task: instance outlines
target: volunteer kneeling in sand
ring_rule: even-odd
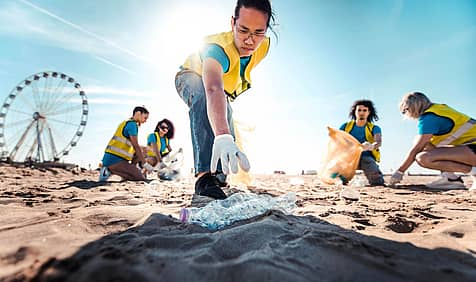
[[[154,133],[149,134],[147,140],[146,155],[146,161],[151,165],[155,167],[156,165],[161,166],[162,158],[168,154],[173,150],[170,145],[170,141],[174,136],[174,126],[172,122],[167,119],[163,119],[157,123],[155,128]]]
[[[205,44],[201,51],[188,57],[177,74],[175,80],[177,92],[190,109],[189,113],[194,159],[194,165],[195,173],[198,178],[195,184],[195,194],[207,196],[217,199],[223,199],[227,197],[220,187],[226,185],[220,177],[227,174],[238,172],[238,163],[245,172],[251,168],[246,155],[240,151],[235,143],[232,116],[232,110],[229,102],[234,100],[251,86],[250,72],[267,54],[270,44],[270,38],[265,35],[270,26],[270,21],[274,22],[274,17],[269,0],[238,0],[231,21],[231,31],[211,35],[205,38]],[[221,158],[221,165],[217,162]],[[218,171],[219,175],[214,174]]]
[[[378,115],[372,101],[368,100],[356,100],[353,104],[349,113],[350,121],[342,125],[339,129],[347,132],[357,139],[365,147],[360,157],[358,168],[362,170],[366,176],[371,186],[377,186],[384,185],[383,175],[377,163],[380,161],[380,153],[379,148],[382,143],[381,130],[379,126],[373,124],[372,122],[378,120]]]
[[[404,96],[400,104],[400,111],[407,117],[418,120],[418,125],[419,135],[417,135],[413,146],[408,153],[406,158],[400,167],[392,176],[390,180],[390,184],[394,184],[400,182],[404,173],[415,160],[421,166],[425,168],[434,169],[449,173],[442,173],[442,177],[436,181],[425,185],[429,188],[437,188],[441,189],[448,188],[461,188],[465,187],[461,178],[451,179],[452,172],[470,173],[473,183],[470,190],[476,190],[476,120],[443,104],[432,103],[428,97],[422,93],[418,92],[414,92]]]
[[[120,123],[116,131],[106,147],[105,153],[102,162],[103,165],[100,171],[99,181],[106,181],[111,174],[115,174],[120,176],[125,180],[130,180],[137,181],[146,180],[141,170],[136,167],[137,162],[141,167],[144,163],[144,168],[149,171],[153,169],[150,164],[146,163],[137,139],[138,133],[138,128],[141,124],[145,123],[148,118],[149,114],[148,110],[143,107],[139,106],[134,108],[132,117],[131,118]]]

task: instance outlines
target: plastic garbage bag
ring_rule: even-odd
[[[319,172],[319,177],[322,182],[329,184],[336,184],[336,179],[339,179],[343,184],[347,184],[352,179],[355,174],[363,148],[359,141],[348,133],[334,128],[328,127],[329,140],[327,150],[321,163],[321,166]]]
[[[234,131],[235,137],[235,143],[240,150],[246,154],[245,147],[248,142],[250,135],[256,129],[252,126],[245,125],[245,124],[235,120],[233,120]],[[228,179],[230,184],[235,185],[243,184],[247,186],[250,186],[253,180],[251,174],[242,170],[238,165],[238,174],[231,174]]]
[[[172,151],[171,153],[167,155],[162,158],[162,167],[158,167],[157,174],[158,178],[162,180],[176,180],[180,178],[180,170],[183,164],[183,159],[184,159],[182,147],[176,151]]]

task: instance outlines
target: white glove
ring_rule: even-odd
[[[143,166],[143,168],[147,170],[148,174],[149,173],[153,172],[153,168],[154,169],[150,164],[146,162]]]
[[[375,145],[373,145],[377,143],[375,143],[373,144],[369,142],[365,141],[366,142],[362,143],[363,150],[366,151],[373,151],[375,149]]]
[[[403,172],[397,170],[397,171],[393,173],[389,182],[390,185],[393,185],[400,182],[402,180],[403,176]]]
[[[168,167],[163,163],[165,162],[159,162],[156,166],[156,168],[160,170],[166,168],[164,167]]]
[[[224,174],[230,174],[230,167],[232,173],[238,173],[238,162],[243,171],[249,171],[250,167],[249,161],[244,153],[239,150],[230,134],[224,134],[215,137],[214,141],[210,168],[212,173],[215,173],[217,168],[218,160],[221,159],[221,163],[222,169]]]

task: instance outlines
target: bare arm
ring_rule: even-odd
[[[415,160],[417,154],[421,152],[426,148],[430,141],[433,135],[431,134],[424,134],[422,135],[417,135],[415,138],[413,146],[407,154],[407,156],[402,164],[398,170],[403,173],[412,165]]]
[[[381,147],[382,143],[382,137],[381,133],[378,133],[373,136],[374,138],[375,149],[379,149],[377,148]]]
[[[223,72],[222,67],[219,62],[212,58],[206,58],[203,63],[202,77],[206,94],[207,104],[207,112],[209,121],[215,136],[226,134],[230,134],[230,130],[227,121],[227,111],[226,96],[224,95]]]
[[[130,136],[129,138],[137,156],[139,161],[143,164],[145,163],[145,161],[144,157],[142,153],[141,147],[139,146],[137,136]]]
[[[158,147],[158,143],[156,143],[152,145],[152,148],[155,154],[157,159],[157,163],[160,163],[162,160],[160,152],[160,149]]]

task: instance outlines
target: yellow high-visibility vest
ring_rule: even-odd
[[[132,122],[136,123],[136,121],[132,119],[126,120],[119,124],[118,128],[109,142],[106,148],[105,152],[115,155],[129,161],[133,158],[135,151],[132,144],[128,138],[124,136],[123,131],[128,122]]]
[[[451,119],[454,125],[450,131],[444,134],[440,135],[433,135],[430,141],[432,145],[437,146],[453,145],[472,144],[476,144],[476,121],[470,117],[453,109],[445,104],[434,104],[424,111],[424,113],[432,113],[436,115],[441,117],[445,117]]]
[[[156,143],[148,145],[147,155],[152,157],[156,157],[156,156],[153,150],[153,146],[158,146],[159,150],[159,152],[163,155],[169,152],[168,150],[169,140],[165,135],[164,138],[166,143],[166,147],[165,150],[161,152],[160,151],[161,145],[161,140],[160,136],[158,132],[155,132],[149,135],[155,134],[156,138]]]
[[[367,142],[374,143],[375,141],[372,133],[374,126],[374,124],[370,122],[367,122],[365,126],[365,137]],[[352,120],[347,123],[346,124],[344,131],[348,132],[349,133],[353,128],[355,124],[355,122],[356,121]],[[371,152],[373,156],[377,162],[380,162],[380,154],[379,147]]]
[[[216,44],[222,48],[229,60],[229,68],[224,72],[223,79],[225,92],[230,99],[233,100],[239,95],[251,87],[251,79],[250,72],[266,55],[269,49],[270,43],[270,38],[266,37],[252,55],[248,64],[244,72],[244,77],[240,77],[240,58],[239,53],[234,43],[233,31],[211,35],[205,38],[205,44]],[[197,52],[188,57],[182,67],[182,69],[192,70],[199,75],[202,76],[202,63],[199,52]]]

